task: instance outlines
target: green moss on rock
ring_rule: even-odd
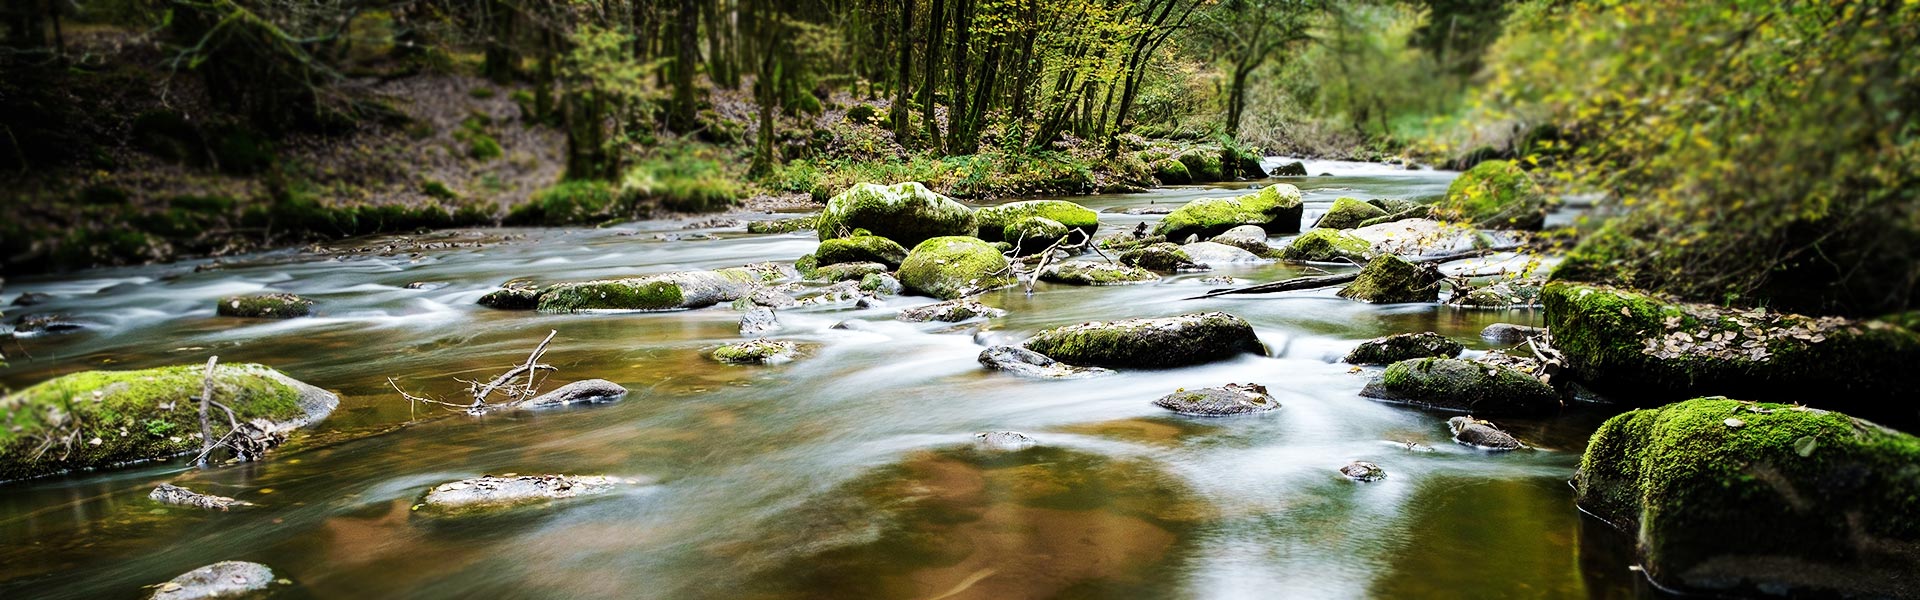
[[[1361,396],[1401,402],[1432,408],[1465,412],[1481,416],[1524,415],[1552,413],[1562,407],[1559,395],[1553,388],[1530,375],[1507,366],[1457,359],[1432,357],[1404,360],[1392,364],[1363,388]]]
[[[1359,227],[1368,220],[1387,216],[1389,212],[1378,206],[1352,198],[1344,197],[1337,199],[1328,211],[1316,222],[1315,227],[1333,229],[1349,229]]]
[[[1347,354],[1343,361],[1353,364],[1389,364],[1412,359],[1435,357],[1442,358],[1454,358],[1464,351],[1464,345],[1434,332],[1418,332],[1397,334],[1365,341]]]
[[[898,271],[900,280],[910,291],[944,299],[952,299],[991,289],[1012,285],[1014,281],[1006,258],[992,246],[976,238],[961,236],[947,236],[929,239],[915,246],[902,263]]]
[[[273,318],[280,319],[310,316],[313,301],[290,293],[270,293],[222,298],[218,303],[216,313],[221,316],[253,318]]]
[[[1024,217],[1011,223],[1004,228],[1002,237],[1008,242],[1013,244],[1019,255],[1024,256],[1037,254],[1052,247],[1057,243],[1066,240],[1071,229],[1057,221],[1043,217]]]
[[[1193,177],[1186,165],[1179,161],[1169,158],[1162,158],[1152,163],[1153,176],[1163,185],[1179,185],[1193,182]]]
[[[1160,276],[1148,270],[1137,267],[1090,261],[1070,261],[1051,265],[1037,276],[1042,281],[1079,285],[1090,285],[1094,286],[1139,284],[1159,281]]]
[[[1196,271],[1208,270],[1207,266],[1197,262],[1184,250],[1178,245],[1167,242],[1160,242],[1123,252],[1119,258],[1123,265],[1163,272]]]
[[[1439,277],[1425,268],[1393,255],[1380,255],[1370,260],[1354,282],[1339,291],[1338,296],[1374,303],[1395,303],[1434,302],[1438,300]]]
[[[1581,508],[1632,533],[1647,574],[1663,586],[1692,592],[1834,597],[1901,597],[1912,593],[1912,575],[1920,569],[1920,498],[1920,439],[1838,413],[1795,406],[1703,398],[1614,416],[1592,436],[1573,481]]]
[[[739,364],[771,364],[792,360],[798,348],[792,342],[761,339],[746,342],[721,346],[712,353],[713,358],[721,362]]]
[[[547,288],[539,296],[537,308],[544,312],[572,312],[598,310],[648,311],[700,308],[739,299],[751,289],[750,275],[742,273],[726,274],[709,271],[686,271],[630,278],[556,284]]]
[[[483,306],[504,310],[532,310],[538,307],[539,298],[541,291],[538,287],[522,282],[510,282],[500,289],[490,292],[478,299],[477,303]]]
[[[1091,322],[1045,330],[1025,342],[1024,347],[1065,363],[1086,366],[1152,368],[1170,368],[1227,359],[1246,353],[1265,354],[1265,349],[1248,323],[1238,317],[1222,312],[1206,312],[1159,318],[1140,318],[1106,322]]]
[[[1317,228],[1309,230],[1293,239],[1281,252],[1281,258],[1288,260],[1328,262],[1344,262],[1365,263],[1374,253],[1370,242],[1338,229]]]
[[[1257,225],[1271,233],[1294,233],[1299,231],[1303,208],[1301,191],[1290,184],[1273,184],[1254,193],[1233,198],[1205,198],[1191,201],[1164,217],[1155,230],[1155,234],[1164,236],[1167,240],[1182,241],[1193,235],[1205,240],[1240,225]]]
[[[1195,182],[1215,182],[1224,180],[1225,176],[1221,161],[1221,157],[1217,151],[1209,151],[1205,149],[1195,149],[1181,153],[1176,159],[1184,165]]]
[[[866,262],[858,263],[844,263],[821,266],[815,272],[815,278],[828,281],[851,281],[862,280],[869,276],[889,273],[891,269],[880,263]]]
[[[817,221],[817,216],[810,216],[805,217],[787,218],[765,221],[754,221],[747,224],[746,228],[749,233],[764,234],[787,233],[804,230],[813,229]]]
[[[1503,160],[1493,160],[1480,163],[1456,179],[1449,187],[1447,194],[1433,209],[1433,215],[1438,219],[1467,223],[1478,228],[1536,230],[1542,228],[1549,202],[1541,188],[1516,164]]]
[[[933,192],[915,181],[889,186],[858,184],[828,200],[826,209],[818,217],[817,228],[819,239],[826,240],[851,235],[855,229],[867,229],[873,234],[895,241],[903,246],[915,246],[931,238],[946,236],[972,236],[977,228],[972,210],[951,199]]]
[[[984,207],[974,212],[977,222],[977,237],[986,241],[1014,241],[1005,237],[1006,227],[1028,217],[1041,217],[1055,221],[1067,227],[1080,230],[1090,240],[1099,226],[1098,213],[1076,203],[1058,200],[1031,200]]]
[[[823,240],[814,254],[819,265],[829,265],[847,263],[879,263],[885,265],[889,270],[898,267],[907,255],[907,250],[898,243],[883,237],[868,235]]]

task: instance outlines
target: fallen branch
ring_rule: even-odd
[[[1239,288],[1216,290],[1197,296],[1186,298],[1184,300],[1202,299],[1234,294],[1257,294],[1322,288],[1350,283],[1358,278],[1359,272],[1330,275],[1300,277]],[[1519,245],[1469,250],[1427,257],[1408,259],[1408,262],[1418,265],[1437,264],[1516,249]]]
[[[473,400],[469,403],[459,404],[411,394],[399,387],[393,378],[388,378],[389,385],[404,398],[409,401],[410,419],[414,417],[411,411],[417,402],[439,406],[452,411],[460,411],[477,416],[537,395],[539,383],[543,381],[542,372],[556,371],[556,367],[539,362],[558,330],[551,330],[523,363],[516,365],[507,371],[483,384],[476,380],[454,379],[465,384]],[[488,397],[503,389],[508,398],[508,402],[497,404],[488,402]],[[515,385],[514,380],[525,377],[524,383]]]
[[[209,405],[214,391],[213,380],[218,356],[210,356],[207,362],[203,382],[203,391],[199,398],[198,416],[200,422],[203,447],[201,452],[194,462],[199,465],[204,465],[206,456],[216,447],[213,438],[208,413]]]

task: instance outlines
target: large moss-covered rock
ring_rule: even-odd
[[[1120,255],[1119,260],[1123,265],[1160,272],[1203,271],[1209,268],[1205,265],[1198,263],[1179,246],[1168,242],[1160,242],[1126,251]]]
[[[1154,282],[1160,279],[1159,275],[1142,268],[1096,261],[1068,261],[1051,265],[1041,271],[1038,277],[1041,281],[1079,285],[1123,285]]]
[[[1184,165],[1195,182],[1213,182],[1222,181],[1226,178],[1219,152],[1203,148],[1197,148],[1180,153],[1175,159]]]
[[[1085,240],[1091,240],[1099,225],[1098,214],[1094,211],[1076,203],[1059,200],[1033,200],[1016,202],[981,208],[974,212],[977,223],[977,237],[986,241],[1013,241],[1004,238],[1004,231],[1007,226],[1027,217],[1041,217],[1055,221],[1067,227],[1079,230],[1086,235]]]
[[[261,294],[223,298],[217,303],[216,313],[221,316],[255,318],[290,318],[310,316],[313,301],[290,293],[267,293]]]
[[[1636,403],[1657,403],[1710,393],[1773,401],[1799,402],[1902,423],[1915,422],[1920,405],[1915,405],[1911,380],[1899,375],[1920,364],[1920,334],[1893,324],[1828,317],[1818,318],[1769,311],[1728,309],[1712,305],[1677,302],[1626,289],[1569,282],[1550,282],[1540,292],[1554,346],[1565,354],[1574,378],[1605,395]]]
[[[1191,183],[1193,179],[1192,175],[1184,164],[1171,158],[1164,158],[1152,163],[1153,176],[1163,185],[1175,185]]]
[[[826,265],[821,266],[814,270],[814,279],[833,282],[848,281],[860,281],[871,275],[888,273],[891,269],[886,265],[875,262],[857,262]]]
[[[1920,439],[1838,413],[1793,406],[1713,398],[1692,400],[1613,416],[1592,436],[1573,481],[1581,508],[1631,533],[1646,573],[1663,587],[1714,594],[1826,597],[1899,598],[1919,595],[1920,544]]]
[[[943,236],[971,236],[977,231],[973,211],[951,199],[933,192],[915,181],[888,186],[864,183],[856,185],[829,200],[816,222],[819,239],[825,240],[852,235],[856,229],[866,229],[872,234],[892,240],[906,247],[915,246],[928,239]]]
[[[1465,350],[1463,345],[1434,332],[1396,334],[1363,342],[1347,354],[1343,361],[1353,364],[1389,364],[1407,360],[1432,357],[1453,358]]]
[[[200,451],[198,403],[192,399],[200,395],[207,375],[204,365],[183,365],[132,371],[89,371],[65,375],[0,397],[0,480],[34,477],[72,469],[102,468],[128,462],[163,458]],[[213,399],[231,408],[238,422],[266,419],[278,434],[324,419],[339,405],[336,395],[295,380],[271,368],[255,364],[220,364],[215,370]],[[224,413],[217,433],[226,429]]]
[[[1021,257],[1042,253],[1061,241],[1068,241],[1069,234],[1072,230],[1059,222],[1043,217],[1026,217],[1009,224],[1003,230],[1003,237]]]
[[[1395,362],[1366,385],[1360,395],[1372,398],[1402,402],[1437,409],[1460,411],[1485,416],[1542,414],[1557,411],[1561,406],[1559,395],[1553,388],[1530,375],[1511,367],[1449,358],[1422,358]]]
[[[795,343],[780,340],[757,339],[745,342],[722,345],[711,353],[712,358],[721,362],[737,364],[773,364],[791,361],[799,350]]]
[[[1278,165],[1275,169],[1271,171],[1271,175],[1275,177],[1304,177],[1308,176],[1308,172],[1304,162],[1298,160]]]
[[[1358,227],[1367,220],[1387,216],[1388,212],[1378,206],[1349,197],[1337,198],[1332,207],[1314,224],[1315,228],[1346,229]]]
[[[907,249],[891,240],[878,236],[859,235],[848,237],[823,240],[815,252],[816,264],[821,266],[850,263],[881,263],[889,269],[897,268],[907,255]]]
[[[1271,233],[1293,233],[1299,231],[1303,205],[1300,189],[1288,184],[1273,184],[1254,193],[1233,198],[1208,198],[1191,201],[1163,218],[1154,232],[1170,240],[1185,241],[1190,235],[1207,239],[1240,225],[1257,225]]]
[[[542,289],[530,283],[515,281],[504,284],[502,288],[488,293],[480,297],[476,303],[486,307],[504,310],[534,310],[538,305],[538,299]]]
[[[543,291],[539,296],[537,308],[545,312],[571,312],[597,310],[656,311],[701,308],[739,299],[752,289],[750,277],[743,273],[727,274],[711,271],[685,271],[630,278],[556,284]]]
[[[1516,164],[1503,160],[1493,160],[1480,163],[1461,175],[1451,184],[1445,197],[1433,207],[1433,217],[1445,220],[1466,223],[1479,228],[1537,230],[1543,226],[1548,206],[1548,200],[1542,189]]]
[[[1281,257],[1286,260],[1328,262],[1343,262],[1364,263],[1374,254],[1371,244],[1365,240],[1340,230],[1327,228],[1316,228],[1308,231],[1294,238],[1281,252]]]
[[[930,239],[915,246],[899,269],[899,279],[906,288],[917,293],[944,299],[953,299],[987,290],[1008,286],[1014,283],[1006,257],[992,246],[976,238],[961,236],[949,236]]]
[[[1044,330],[1025,342],[1022,346],[1069,364],[1110,367],[1168,368],[1223,360],[1247,353],[1264,354],[1265,350],[1248,322],[1223,312],[1206,312],[1159,318],[1140,318],[1106,322],[1092,322]]]
[[[1339,291],[1338,296],[1374,303],[1435,302],[1438,298],[1440,276],[1434,272],[1396,256],[1383,255],[1374,257],[1361,272],[1355,281]]]
[[[818,219],[817,215],[810,215],[804,217],[786,218],[764,221],[753,221],[748,223],[746,227],[749,233],[762,234],[787,233],[810,229],[813,229]]]

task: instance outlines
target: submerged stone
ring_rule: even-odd
[[[208,600],[218,598],[246,597],[266,591],[276,583],[276,579],[270,567],[257,563],[239,561],[224,561],[192,570],[155,587],[151,600]]]
[[[561,387],[529,399],[516,403],[512,407],[516,409],[537,409],[563,406],[573,404],[614,402],[623,399],[629,392],[625,387],[603,379],[589,379],[569,383]]]
[[[748,310],[742,315],[739,328],[740,334],[744,336],[755,337],[780,328],[780,324],[773,310],[763,307],[755,307]]]
[[[1874,598],[1912,597],[1915,573],[1920,573],[1920,487],[1920,438],[1838,413],[1784,404],[1761,404],[1718,398],[1702,398],[1616,415],[1593,435],[1573,480],[1578,506],[1625,531],[1635,541],[1645,574],[1664,588],[1709,594]],[[1729,418],[1743,422],[1739,428],[1724,425]]]
[[[953,299],[1014,284],[1008,260],[998,250],[977,238],[952,236],[931,238],[915,246],[898,270],[899,278],[906,288],[917,293],[943,299]]]
[[[1261,189],[1255,193],[1233,198],[1205,198],[1192,201],[1164,217],[1154,232],[1170,240],[1183,240],[1190,236],[1209,238],[1241,225],[1256,225],[1271,233],[1291,233],[1299,231],[1303,208],[1301,191],[1290,184],[1274,184]]]
[[[267,293],[245,296],[228,297],[221,299],[217,305],[217,314],[221,316],[253,318],[271,318],[280,319],[310,316],[313,301],[290,293]]]
[[[1502,323],[1495,323],[1484,328],[1480,334],[1483,339],[1500,344],[1517,344],[1524,343],[1529,339],[1544,336],[1549,331],[1545,328]]]
[[[996,345],[988,348],[979,355],[978,360],[982,365],[995,370],[1004,371],[1022,376],[1043,379],[1066,379],[1087,377],[1108,374],[1113,371],[1097,367],[1080,367],[1060,362],[1037,352],[1016,346]]]
[[[760,339],[747,342],[723,345],[711,353],[714,359],[725,363],[746,364],[773,364],[792,360],[798,349],[792,342]]]
[[[916,181],[887,186],[865,183],[857,184],[830,199],[818,218],[817,227],[819,239],[825,240],[852,235],[855,230],[863,229],[907,247],[914,247],[929,239],[945,236],[972,236],[977,232],[974,212],[958,202],[929,190]]]
[[[908,322],[926,322],[933,321],[954,323],[979,318],[992,318],[1006,315],[1006,310],[991,307],[972,299],[958,299],[905,309],[895,315],[898,320]]]
[[[1161,279],[1159,275],[1142,268],[1097,261],[1067,261],[1050,265],[1039,273],[1038,280],[1076,285],[1123,285],[1155,282]]]
[[[1489,422],[1466,416],[1455,416],[1447,421],[1455,442],[1477,448],[1496,451],[1508,451],[1526,447],[1511,435]]]
[[[1253,384],[1227,384],[1226,386],[1177,391],[1154,401],[1155,405],[1182,414],[1196,416],[1223,416],[1264,412],[1280,409],[1281,405],[1268,392],[1264,386]]]
[[[1514,367],[1448,358],[1424,358],[1396,361],[1361,390],[1361,396],[1407,403],[1425,407],[1493,416],[1543,414],[1555,412],[1561,407],[1560,395],[1550,386]]]
[[[1106,322],[1091,322],[1045,330],[1025,342],[1024,347],[1063,362],[1087,366],[1146,368],[1170,368],[1228,359],[1247,353],[1265,354],[1265,350],[1248,323],[1238,317],[1222,312],[1206,312],[1159,318],[1140,318]]]
[[[519,507],[611,492],[620,486],[638,483],[632,480],[606,476],[555,475],[486,476],[445,483],[431,488],[420,501],[415,510],[423,513],[439,516],[463,515]]]
[[[59,313],[41,313],[43,314],[24,315],[14,320],[13,325],[13,333],[17,335],[32,335],[46,333],[67,333],[85,329],[83,325],[71,319],[68,315]]]
[[[1464,351],[1464,345],[1433,332],[1396,334],[1363,342],[1344,357],[1344,362],[1355,364],[1389,364],[1407,360],[1431,357],[1454,358]]]

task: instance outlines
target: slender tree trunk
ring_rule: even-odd
[[[1228,95],[1228,113],[1226,127],[1226,134],[1230,137],[1237,138],[1241,124],[1245,105],[1245,83],[1253,69],[1251,65],[1242,64],[1235,67]]]
[[[717,4],[724,0],[702,0],[700,4],[706,27],[707,61],[709,74],[715,85],[721,87],[732,87],[727,83],[732,80],[733,68],[725,51],[722,36],[724,29],[719,17],[720,13]]]
[[[914,0],[903,0],[900,10],[899,24],[897,29],[898,63],[894,100],[890,112],[890,118],[896,142],[905,145],[911,133],[908,101],[911,76],[911,60],[912,54],[911,33],[912,21],[915,5]]]
[[[670,128],[684,133],[697,128],[697,108],[694,73],[699,60],[699,43],[698,36],[700,0],[679,0],[676,18],[676,51],[672,72],[672,83],[673,93],[670,116]]]
[[[931,36],[927,45],[926,58],[925,79],[920,91],[921,96],[920,103],[930,146],[936,150],[942,147],[940,129],[935,108],[936,96],[939,85],[939,76],[941,64],[941,53],[946,25],[946,0],[932,0],[930,15],[932,21],[930,31]]]
[[[954,52],[951,60],[952,74],[949,91],[948,135],[948,153],[953,155],[966,154],[964,137],[965,133],[963,120],[968,113],[970,94],[967,81],[971,60],[968,48],[970,41],[973,0],[954,0]]]
[[[513,48],[516,14],[512,7],[500,0],[488,0],[481,5],[488,23],[487,40],[485,46],[483,71],[487,77],[494,82],[504,84],[516,78],[518,67],[518,57]]]

